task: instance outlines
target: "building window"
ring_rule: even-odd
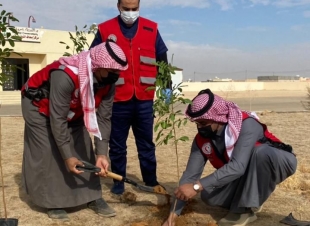
[[[22,87],[29,77],[29,60],[27,59],[22,59],[8,58],[7,57],[6,62],[7,65],[3,66],[2,71],[6,73],[9,77],[9,78],[3,85],[3,91],[8,91],[21,90]],[[15,66],[15,70],[13,69]]]

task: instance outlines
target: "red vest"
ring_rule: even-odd
[[[79,82],[77,74],[76,74],[66,66],[62,65],[57,61],[55,61],[39,71],[32,75],[28,80],[23,86],[21,90],[22,94],[28,90],[36,90],[43,86],[44,84],[49,82],[50,74],[52,71],[59,70],[63,70],[72,80],[74,84],[74,90],[71,95],[70,110],[68,114],[67,120],[70,121],[77,119],[83,116],[83,112],[80,97],[79,87]],[[49,107],[49,98],[43,98],[40,100],[32,100],[33,104],[38,107],[38,112],[48,117],[50,116]],[[95,105],[97,109],[101,101],[104,96],[108,93],[110,89],[110,85],[103,88],[99,89],[94,96],[95,100]]]
[[[206,156],[214,168],[219,169],[229,161],[229,158],[227,153],[226,150],[222,156],[218,151],[213,150],[216,148],[213,144],[211,140],[207,138],[204,138],[198,134],[197,134],[195,138],[196,143],[198,147],[201,151],[204,156]],[[268,139],[269,139],[275,142],[282,143],[279,139],[269,132],[266,125],[261,123],[257,120],[263,127],[264,132],[264,136]],[[243,121],[251,116],[244,112],[242,112]],[[258,142],[256,142],[256,146],[257,145],[261,144]]]
[[[135,95],[140,100],[153,100],[154,96],[154,90],[145,90],[149,87],[154,86],[157,73],[157,68],[154,63],[156,62],[156,55],[155,46],[157,34],[157,25],[156,23],[141,17],[139,17],[138,26],[136,34],[133,39],[128,39],[122,34],[118,20],[118,17],[117,17],[100,24],[98,27],[103,42],[109,39],[113,39],[123,50],[127,58],[128,64],[128,68],[126,71],[122,71],[118,80],[115,84],[116,88],[114,101],[117,102],[130,100]]]

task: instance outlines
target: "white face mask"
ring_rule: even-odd
[[[122,19],[124,22],[125,23],[129,25],[133,24],[139,16],[139,11],[121,11],[121,14],[120,15]]]

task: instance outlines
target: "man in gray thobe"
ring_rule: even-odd
[[[47,209],[48,217],[56,219],[68,219],[65,208],[78,206],[84,204],[98,214],[105,217],[112,217],[116,215],[115,211],[103,200],[99,176],[105,176],[109,165],[107,155],[111,126],[110,121],[116,81],[120,70],[128,69],[127,62],[123,51],[114,43],[107,42],[72,57],[63,57],[42,69],[29,78],[22,90],[22,111],[25,122],[24,141],[24,150],[22,170],[22,180],[27,193],[34,204]],[[84,164],[79,160],[87,161],[101,168],[101,172],[95,174],[80,171],[75,168]],[[95,151],[93,151],[92,141],[89,133],[95,134]]]
[[[166,226],[171,226],[175,225],[175,220],[181,213],[186,203],[186,201],[200,193],[201,199],[207,204],[213,206],[219,206],[229,210],[228,214],[218,222],[218,226],[239,225],[246,225],[256,220],[256,212],[261,210],[263,204],[275,189],[276,185],[280,183],[290,176],[296,171],[297,161],[291,147],[283,143],[268,131],[266,127],[258,121],[257,116],[249,112],[241,111],[238,106],[231,102],[227,101],[216,95],[215,95],[208,89],[200,92],[193,100],[192,104],[187,107],[186,115],[189,119],[197,124],[198,133],[193,142],[187,166],[181,178],[179,187],[175,190],[176,200],[176,207],[173,202],[170,215],[163,225]],[[205,177],[201,178],[202,173],[205,165],[208,160],[217,170]]]

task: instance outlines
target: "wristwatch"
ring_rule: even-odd
[[[196,182],[193,186],[193,189],[197,192],[201,191],[200,190],[200,185],[197,183]]]

